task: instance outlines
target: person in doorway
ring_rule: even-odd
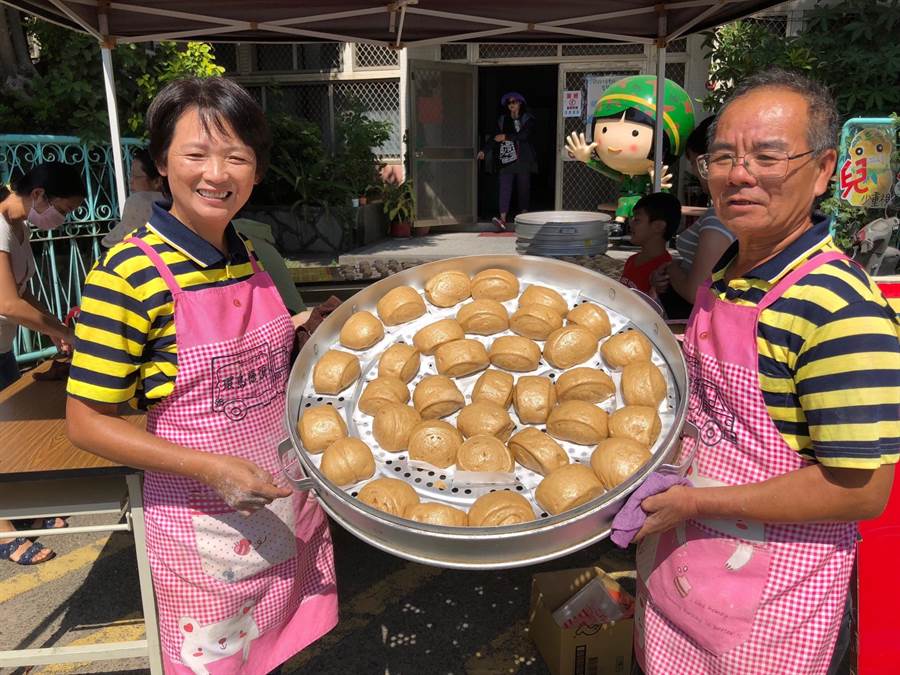
[[[72,331],[40,304],[27,287],[35,272],[35,263],[30,240],[30,226],[47,232],[61,226],[68,215],[83,203],[86,192],[80,173],[75,167],[57,162],[37,164],[10,185],[0,187],[0,390],[19,379],[20,375],[13,348],[18,327],[23,326],[48,336],[62,353],[68,352],[73,341]],[[0,559],[23,565],[29,565],[49,561],[55,554],[51,550],[24,537],[11,536],[17,531],[11,521],[0,519]],[[28,526],[34,529],[47,529],[66,526],[61,518],[47,518]]]
[[[515,183],[519,212],[528,212],[530,203],[531,175],[538,172],[537,157],[534,145],[535,119],[527,110],[527,105],[524,96],[517,92],[508,92],[501,97],[501,105],[504,109],[497,122],[497,131],[483,149],[478,153],[477,159],[483,160],[488,156],[489,170],[495,170],[499,176],[499,216],[492,218],[493,224],[501,231],[505,232]]]
[[[640,247],[640,251],[627,259],[621,277],[621,282],[646,294],[651,292],[651,276],[659,269],[673,260],[667,250],[667,243],[674,235],[681,221],[681,206],[677,197],[668,193],[658,192],[642,197],[635,205],[630,221],[631,243]]]
[[[163,200],[162,190],[162,179],[148,151],[144,148],[140,148],[133,153],[131,166],[130,193],[123,206],[120,222],[100,241],[104,247],[110,248],[122,241],[124,237],[139,227],[148,222],[154,202]]]
[[[836,674],[850,638],[849,589],[857,539],[856,521],[878,517],[886,506],[900,449],[900,348],[897,319],[874,282],[836,247],[829,233],[830,219],[813,211],[814,199],[826,191],[835,169],[839,116],[828,90],[799,74],[772,69],[742,81],[721,110],[711,130],[709,152],[697,159],[719,217],[736,237],[700,293],[685,335],[684,353],[691,375],[688,420],[700,430],[698,439],[685,439],[679,461],[692,461],[689,475],[694,487],[679,485],[643,499],[641,507],[648,516],[637,535],[638,597],[635,628],[636,655],[645,672]]]
[[[676,243],[679,259],[659,268],[652,276],[651,283],[668,319],[683,320],[688,318],[692,310],[697,291],[709,277],[715,264],[735,238],[717,217],[714,207],[710,206],[702,216],[678,234]],[[708,132],[715,118],[709,116],[695,128],[686,142],[685,157],[697,176],[704,194],[709,195],[707,180],[698,174],[697,158],[706,154],[708,145]]]
[[[143,469],[147,548],[156,593],[165,672],[266,674],[330,630],[337,623],[337,600],[332,548],[327,519],[310,492],[293,492],[286,482],[277,449],[284,435],[286,381],[295,328],[308,318],[308,312],[292,318],[248,243],[230,223],[266,170],[271,142],[263,111],[243,88],[226,78],[193,78],[172,82],[159,93],[148,110],[149,147],[171,205],[155,204],[149,222],[108,252],[87,277],[68,387],[67,429],[73,444],[119,463]],[[117,415],[118,405],[129,401],[148,410],[146,430],[136,428]]]

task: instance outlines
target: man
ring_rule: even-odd
[[[849,641],[848,589],[856,542],[856,521],[878,517],[887,502],[900,449],[900,348],[896,318],[873,282],[833,246],[828,219],[812,210],[814,199],[825,192],[835,167],[838,116],[827,90],[796,74],[775,70],[756,75],[737,88],[710,131],[710,150],[698,163],[719,217],[737,239],[714,270],[710,289],[701,289],[684,342],[691,378],[690,421],[700,430],[697,441],[685,441],[683,461],[692,456],[690,474],[694,487],[677,486],[642,501],[648,517],[638,536],[639,601],[636,628],[636,654],[647,673],[835,673]]]

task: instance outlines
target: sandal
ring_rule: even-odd
[[[63,529],[69,527],[68,523],[64,517],[48,517],[41,519],[35,519],[31,521],[14,521],[14,527],[18,530],[58,529]]]
[[[499,232],[507,232],[507,224],[505,220],[499,217],[493,217],[492,220],[492,224],[499,228]]]
[[[41,544],[37,542],[32,543],[26,551],[20,555],[18,559],[14,560],[12,556],[19,548],[30,541],[23,537],[19,537],[10,542],[0,545],[0,560],[8,560],[17,564],[25,566],[34,565],[49,561],[55,557],[56,553],[52,551],[46,557],[38,560],[33,559],[44,550],[49,550]]]

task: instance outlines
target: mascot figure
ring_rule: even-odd
[[[587,144],[584,133],[573,132],[566,140],[566,146],[571,156],[604,175],[621,183],[621,190],[616,211],[616,221],[621,222],[628,218],[640,197],[652,191],[654,168],[654,125],[657,112],[655,76],[639,75],[624,78],[610,86],[598,100],[592,122],[592,142]],[[671,176],[666,169],[682,153],[687,138],[694,128],[694,109],[691,99],[684,89],[670,80],[666,80],[665,87],[664,126],[664,141],[662,188],[671,188]]]

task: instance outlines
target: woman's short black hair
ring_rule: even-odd
[[[137,148],[132,155],[132,162],[138,162],[149,180],[154,180],[161,178],[156,165],[149,151],[145,148]]]
[[[83,199],[87,193],[80,169],[76,166],[55,161],[35,165],[25,173],[11,180],[11,191],[20,196],[28,196],[34,189],[42,188],[48,198],[62,198],[79,197]],[[6,198],[11,192],[3,185],[0,189],[0,201]]]
[[[709,130],[715,120],[715,116],[711,115],[703,120],[697,125],[689,136],[686,142],[686,150],[691,152],[696,155],[702,155],[707,153],[709,141]]]
[[[655,130],[655,122],[653,118],[637,108],[627,108],[624,112],[625,121],[646,125]],[[674,159],[671,154],[671,144],[668,135],[663,130],[663,162],[670,165],[672,164]],[[604,121],[613,122],[617,122],[622,119],[623,113],[618,113],[613,115],[598,117],[594,117],[594,121],[593,134],[592,138],[596,141],[596,130],[597,124]],[[655,159],[655,145],[652,143],[647,159]]]
[[[256,158],[258,176],[262,176],[268,167],[271,145],[271,137],[264,113],[258,104],[246,90],[232,80],[222,77],[188,78],[174,81],[161,90],[153,100],[147,112],[147,127],[149,131],[149,152],[157,166],[164,166],[177,122],[182,115],[193,108],[197,108],[202,125],[207,132],[213,127],[222,134],[229,125],[237,137],[253,150]]]

